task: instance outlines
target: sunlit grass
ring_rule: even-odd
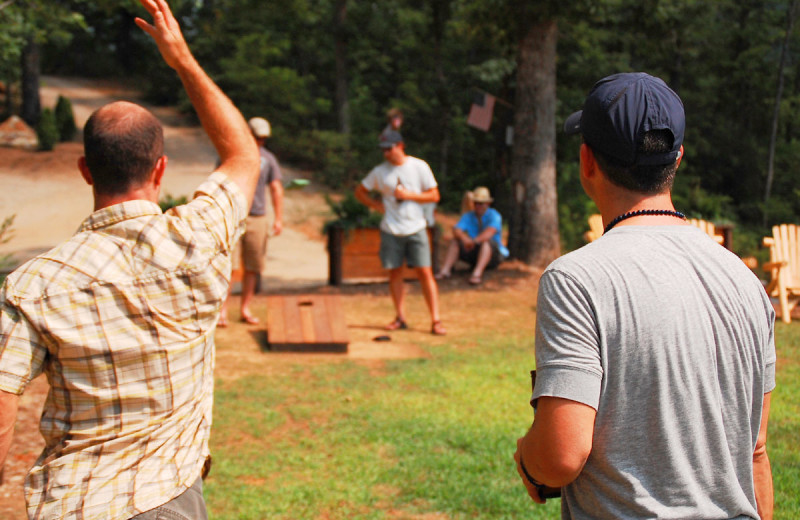
[[[489,332],[470,338],[468,349],[451,344],[428,345],[430,359],[385,362],[379,373],[357,363],[302,364],[268,376],[251,375],[237,380],[220,380],[217,384],[212,448],[215,464],[205,489],[211,519],[477,519],[559,518],[559,500],[552,500],[544,507],[535,506],[527,497],[515,471],[512,458],[516,440],[530,424],[528,371],[533,361],[531,340]],[[776,491],[776,519],[799,519],[800,443],[800,324],[778,325],[779,379],[773,398],[769,445]]]

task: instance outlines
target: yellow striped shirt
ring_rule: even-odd
[[[157,204],[142,200],[128,201],[94,212],[71,239],[25,264],[9,276],[0,292],[0,390],[18,394],[41,372],[45,372],[51,387],[39,427],[47,445],[24,482],[29,517],[33,518],[124,519],[159,506],[188,489],[199,476],[208,450],[213,391],[214,331],[220,307],[227,294],[231,268],[231,251],[242,232],[248,206],[243,193],[224,174],[214,173],[201,185],[191,202],[162,213]]]

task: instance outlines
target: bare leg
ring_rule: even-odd
[[[257,324],[260,320],[254,316],[252,314],[249,307],[255,293],[255,289],[258,281],[259,273],[254,271],[249,271],[245,270],[243,275],[241,301],[241,317],[243,321],[249,324]]]
[[[432,321],[432,331],[436,334],[443,334],[447,332],[441,324],[439,309],[439,297],[438,286],[434,277],[431,267],[417,267],[416,272],[423,290],[423,294],[430,312]]]
[[[392,299],[396,312],[396,318],[404,322],[405,320],[405,285],[403,277],[403,270],[401,266],[400,268],[391,269],[389,273],[389,286]]]
[[[458,259],[459,253],[459,249],[458,240],[454,238],[449,243],[443,266],[436,275],[435,278],[438,279],[450,277],[452,273],[452,269]]]
[[[492,257],[492,249],[489,242],[481,242],[477,260],[471,275],[470,282],[473,283],[480,283],[482,275],[486,267],[489,263]]]

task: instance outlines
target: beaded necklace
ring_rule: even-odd
[[[611,229],[622,221],[634,217],[644,215],[664,215],[671,216],[685,220],[686,216],[681,212],[670,210],[648,209],[641,210],[638,210],[625,213],[613,219],[604,229],[604,234],[611,230]]]

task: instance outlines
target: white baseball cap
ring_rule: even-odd
[[[266,138],[271,136],[271,127],[269,122],[265,119],[261,117],[252,117],[248,122],[251,131],[256,138]]]

